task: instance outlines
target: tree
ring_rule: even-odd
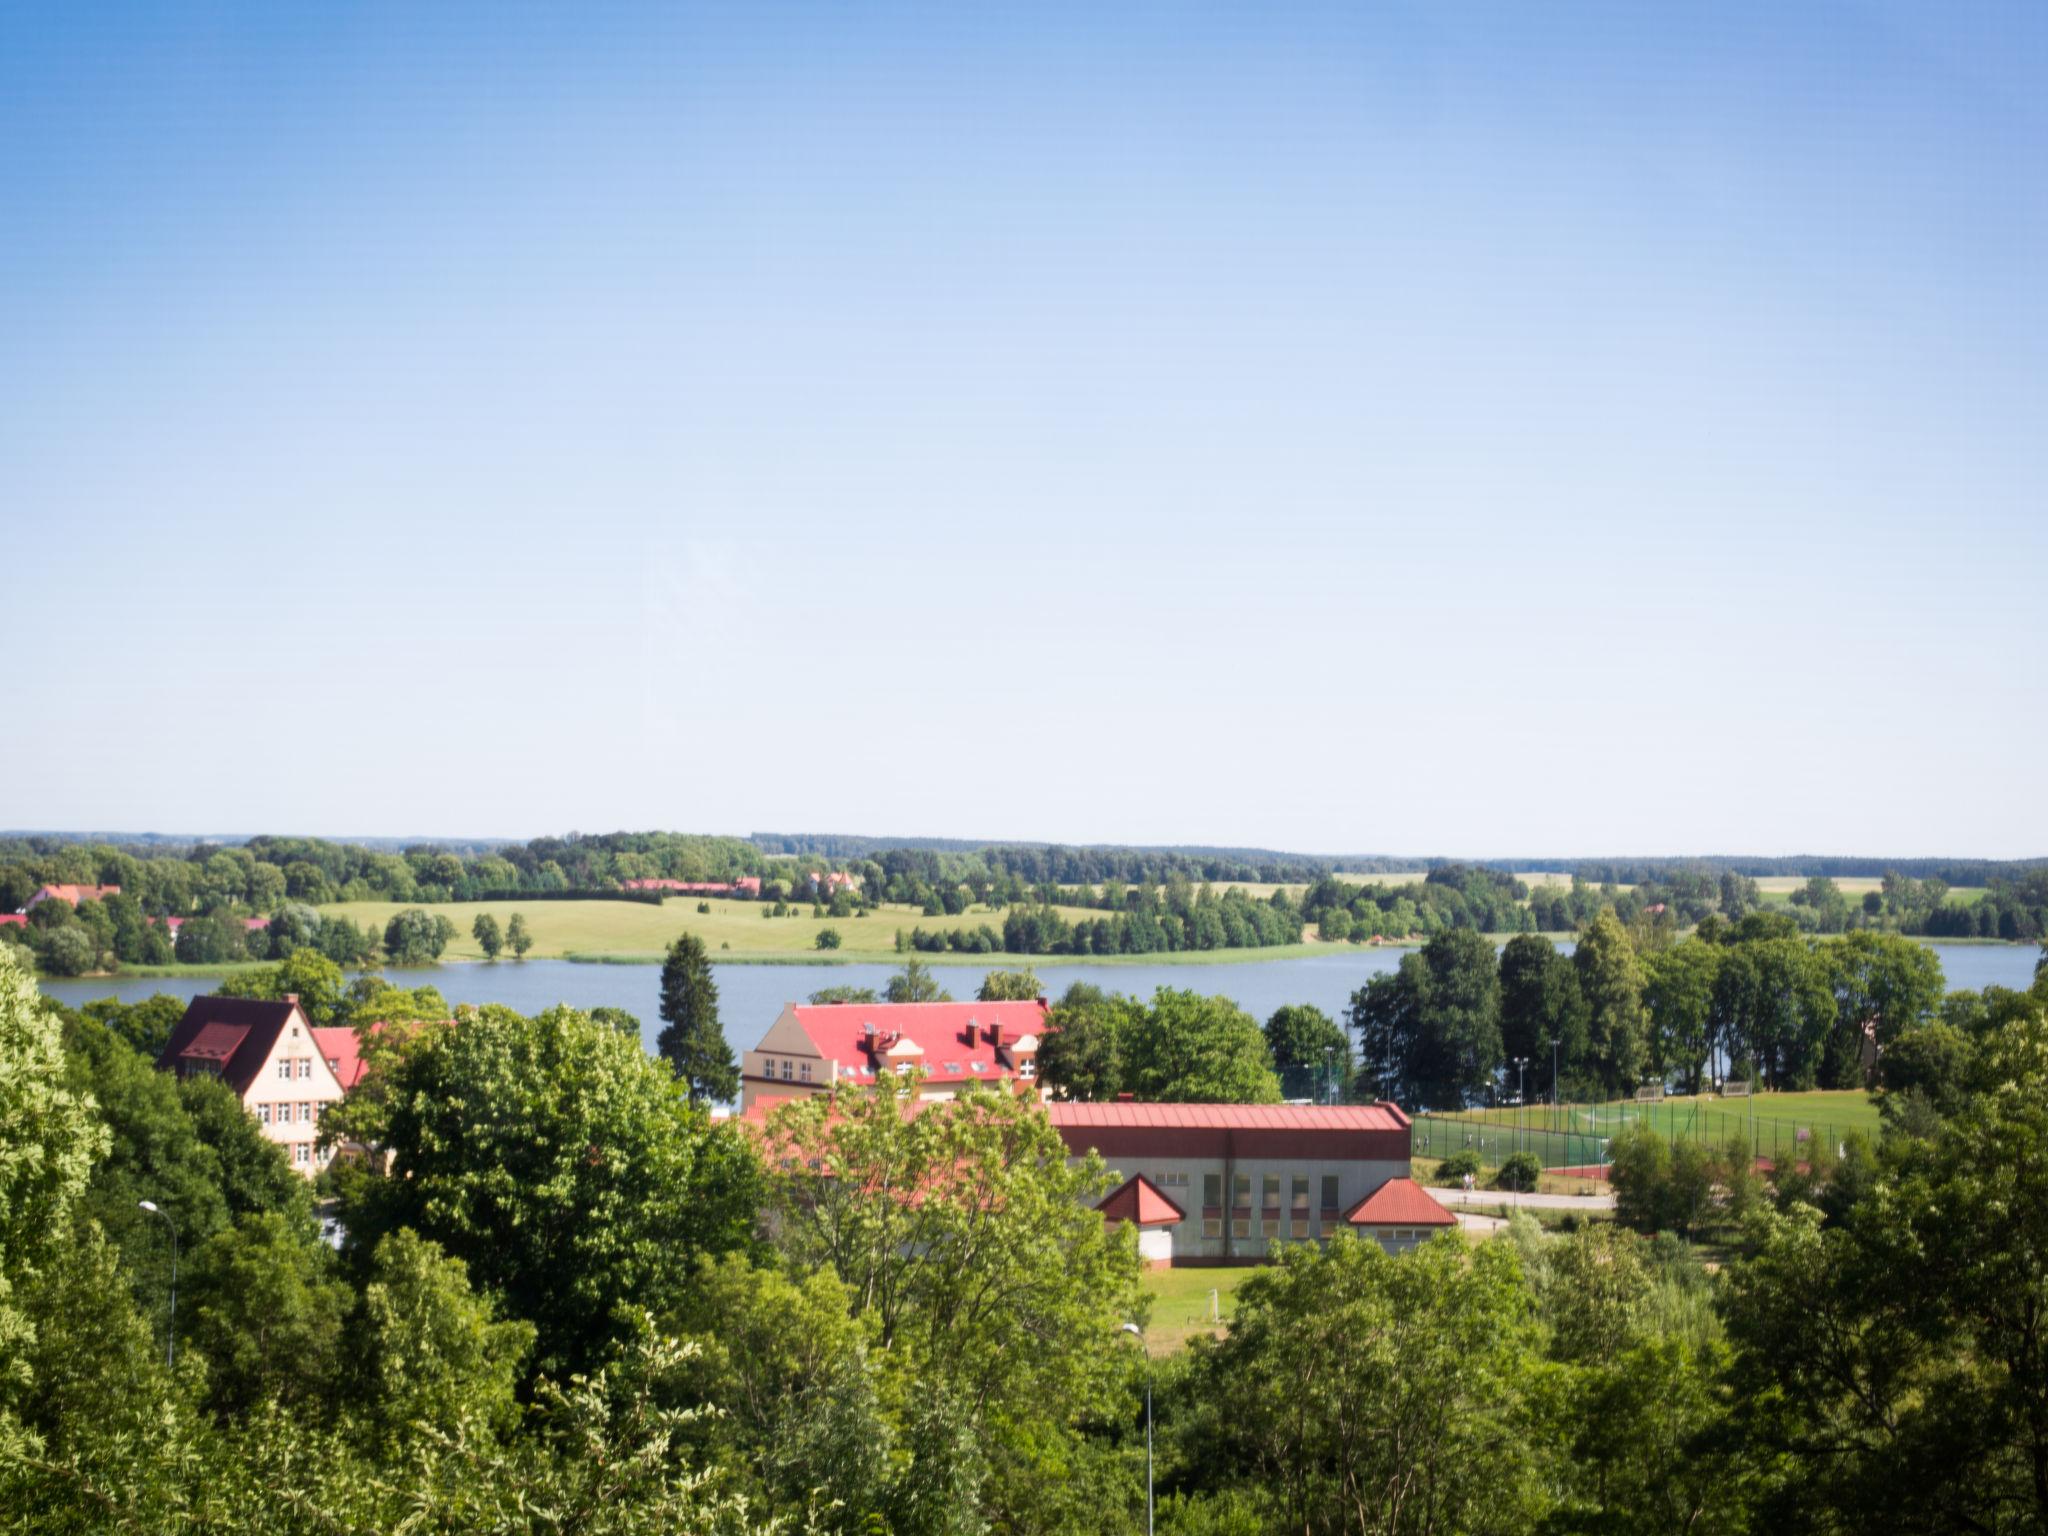
[[[160,993],[138,1003],[126,1004],[115,998],[96,999],[83,1005],[79,1013],[102,1024],[144,1058],[153,1062],[167,1044],[171,1034],[182,1018],[187,1006],[183,999]]]
[[[598,1006],[589,1010],[590,1017],[594,1022],[616,1030],[634,1040],[639,1040],[642,1033],[641,1021],[629,1011],[610,1006]]]
[[[258,1213],[213,1236],[191,1253],[180,1325],[208,1361],[208,1403],[223,1416],[245,1413],[260,1403],[272,1402],[288,1407],[327,1398],[341,1369],[342,1326],[352,1303],[352,1294],[336,1273],[333,1250],[279,1215]]]
[[[636,1309],[672,1306],[698,1254],[728,1252],[744,1243],[761,1205],[755,1159],[743,1134],[713,1128],[666,1066],[646,1056],[636,1040],[563,1007],[531,1019],[488,1005],[453,1026],[428,1026],[383,1066],[385,1092],[364,1102],[365,1120],[345,1121],[347,1130],[386,1154],[343,1180],[343,1219],[354,1251],[371,1251],[388,1234],[407,1226],[467,1265],[473,1284],[537,1328],[535,1369],[558,1372],[589,1369],[631,1332]]]
[[[1109,995],[1091,984],[1075,981],[1049,1012],[1048,1026],[1035,1060],[1039,1079],[1047,1093],[1058,1100],[1107,1101],[1126,1089],[1126,1071],[1123,1040],[1144,1012],[1143,1006],[1128,997]]]
[[[1156,991],[1151,1006],[1128,1018],[1119,1034],[1127,1066],[1127,1084],[1143,1099],[1161,1102],[1278,1103],[1282,1095],[1266,1040],[1257,1022],[1229,999],[1162,987]]]
[[[1021,970],[997,970],[986,973],[976,998],[984,1002],[1005,1001],[1031,1001],[1043,996],[1044,989],[1034,972],[1028,968]]]
[[[661,972],[659,1015],[667,1024],[657,1039],[657,1050],[687,1086],[691,1103],[731,1101],[739,1093],[739,1067],[718,1018],[718,995],[707,950],[701,938],[685,932],[671,944]]]
[[[826,927],[820,929],[815,936],[815,947],[821,950],[832,950],[841,947],[842,937],[835,928]]]
[[[1354,1071],[1351,1044],[1347,1032],[1316,1007],[1308,1005],[1286,1005],[1276,1010],[1264,1026],[1264,1033],[1285,1097],[1325,1099],[1332,1083],[1341,1091],[1351,1083]]]
[[[394,1451],[424,1430],[454,1437],[481,1427],[501,1433],[512,1428],[518,1413],[515,1391],[520,1365],[533,1344],[534,1328],[523,1321],[496,1321],[490,1305],[471,1290],[465,1266],[407,1228],[385,1235],[373,1252],[353,1351],[373,1431]]]
[[[1499,959],[1501,1027],[1503,1058],[1526,1057],[1555,1099],[1561,1086],[1551,1079],[1578,1073],[1586,1053],[1586,1012],[1571,959],[1560,953],[1548,938],[1535,934],[1518,934],[1508,940]]]
[[[1720,967],[1727,952],[1719,946],[1690,938],[1646,958],[1643,996],[1651,1026],[1651,1068],[1662,1078],[1678,1078],[1687,1093],[1698,1093],[1702,1089],[1710,1056],[1721,1043],[1715,1032],[1714,993]]]
[[[941,989],[929,970],[922,962],[913,959],[906,962],[903,970],[889,980],[886,991],[886,1001],[893,1004],[918,1002],[951,1001],[950,995]]]
[[[40,949],[41,968],[52,976],[71,977],[83,975],[94,968],[97,956],[91,937],[82,926],[73,925],[59,928],[49,934]]]
[[[899,1462],[924,1482],[894,1495],[894,1529],[976,1530],[1004,1511],[1045,1500],[1043,1467],[1084,1461],[1087,1443],[1076,1427],[1127,1406],[1116,1330],[1141,1307],[1135,1236],[1126,1228],[1108,1229],[1093,1207],[1113,1182],[1097,1156],[1072,1161],[1058,1133],[1034,1104],[978,1085],[913,1115],[915,1077],[788,1103],[770,1117],[769,1203],[776,1243],[793,1275],[829,1268],[844,1285],[849,1304],[900,1385],[903,1416]]]
[[[843,1003],[863,1003],[872,1004],[879,1001],[878,993],[872,988],[843,985],[838,985],[817,990],[809,995],[808,1001],[813,1005],[821,1005]]]
[[[504,946],[504,937],[496,918],[487,911],[477,915],[472,925],[472,936],[488,960],[495,960]]]
[[[108,1135],[95,1119],[91,1101],[68,1086],[57,1018],[42,1009],[38,994],[12,948],[0,947],[0,1363],[9,1360],[34,1337],[34,1322],[21,1308],[16,1289],[34,1281],[67,1231],[74,1207],[84,1193],[94,1164],[108,1146]],[[11,1373],[0,1364],[0,1377]]]
[[[517,959],[523,959],[534,943],[523,913],[515,912],[509,916],[505,932],[505,942]]]
[[[414,906],[395,914],[386,925],[383,941],[387,963],[402,966],[430,964],[438,960],[453,932],[452,924],[444,917]]]
[[[295,949],[277,964],[225,977],[217,988],[222,995],[276,1000],[295,995],[310,1024],[320,1028],[339,1022],[343,1010],[347,983],[339,964],[316,949]]]
[[[1199,1391],[1230,1408],[1218,1426],[1223,1453],[1269,1491],[1275,1515],[1270,1528],[1331,1536],[1343,1533],[1527,1529],[1543,1507],[1542,1467],[1523,1427],[1539,1384],[1532,1367],[1533,1303],[1513,1246],[1496,1240],[1471,1251],[1457,1236],[1436,1239],[1397,1259],[1347,1233],[1326,1246],[1291,1245],[1240,1286],[1231,1331],[1208,1359]]]
[[[1609,1093],[1627,1092],[1640,1084],[1649,1065],[1647,1029],[1642,1003],[1643,970],[1626,930],[1611,911],[1602,911],[1583,931],[1574,950],[1573,964],[1587,1009],[1589,1069]]]
[[[1404,955],[1394,974],[1376,976],[1352,996],[1351,1024],[1360,1032],[1364,1062],[1361,1090],[1430,1108],[1461,1108],[1493,1087],[1502,1061],[1498,976],[1492,946],[1474,929],[1447,929],[1433,936],[1419,952]]]

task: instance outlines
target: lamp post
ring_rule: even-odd
[[[1148,1363],[1145,1375],[1147,1516],[1147,1536],[1152,1536],[1154,1519],[1153,1458],[1153,1427],[1152,1386]],[[1128,1322],[1122,1325],[1121,1331],[1139,1340],[1142,1350],[1143,1336],[1142,1331],[1136,1324]]]
[[[1517,1150],[1525,1150],[1521,1144],[1524,1139],[1520,1134],[1525,1117],[1524,1110],[1526,1057],[1518,1057],[1513,1060],[1518,1070],[1518,1087],[1516,1108]]]
[[[169,1228],[171,1243],[171,1273],[169,1297],[169,1323],[167,1333],[167,1369],[174,1368],[175,1352],[175,1311],[178,1253],[177,1229],[171,1217],[152,1201],[145,1199],[138,1202],[139,1208],[147,1213],[161,1217]]]

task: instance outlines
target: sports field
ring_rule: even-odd
[[[435,904],[376,901],[333,904],[319,910],[347,918],[380,934],[393,915],[415,905],[448,917],[458,929],[443,958],[457,960],[484,958],[470,931],[479,913],[490,913],[503,929],[513,914],[522,914],[535,943],[528,957],[620,961],[659,961],[673,939],[685,932],[697,933],[720,960],[900,961],[893,944],[896,930],[951,931],[985,924],[1000,934],[1005,914],[976,909],[954,916],[926,916],[911,906],[885,906],[865,917],[814,918],[807,903],[781,918],[766,916],[773,904],[711,899],[708,913],[698,913],[696,898],[680,897],[658,905],[643,902],[526,900]],[[1285,946],[1266,949],[1163,953],[1126,957],[1088,957],[1092,964],[1218,962],[1248,958],[1282,958],[1313,952],[1312,946]],[[927,963],[1052,963],[1073,957],[981,955],[920,954]],[[830,927],[842,937],[839,949],[819,951],[815,936]],[[1057,908],[1069,922],[1090,920],[1103,914],[1072,908]]]
[[[1152,1299],[1151,1317],[1144,1333],[1147,1350],[1155,1356],[1173,1353],[1198,1334],[1218,1335],[1233,1313],[1235,1291],[1245,1278],[1259,1271],[1257,1266],[1237,1267],[1188,1267],[1148,1270],[1143,1278],[1143,1286]],[[1222,1321],[1210,1320],[1212,1289]]]
[[[1864,1093],[1854,1090],[1759,1094],[1752,1097],[1673,1097],[1657,1102],[1622,1101],[1590,1105],[1533,1105],[1523,1110],[1492,1110],[1415,1116],[1414,1149],[1419,1154],[1441,1157],[1469,1147],[1491,1166],[1518,1149],[1531,1150],[1546,1167],[1594,1167],[1605,1160],[1607,1141],[1624,1126],[1644,1125],[1668,1137],[1723,1145],[1739,1137],[1765,1157],[1795,1157],[1816,1141],[1835,1144],[1851,1132],[1876,1137],[1880,1124],[1874,1102]]]

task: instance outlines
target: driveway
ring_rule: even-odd
[[[1429,1192],[1441,1204],[1447,1207],[1494,1211],[1504,1207],[1510,1210],[1518,1208],[1610,1213],[1615,1209],[1615,1198],[1611,1193],[1583,1196],[1536,1193],[1517,1194],[1505,1191],[1431,1188]]]

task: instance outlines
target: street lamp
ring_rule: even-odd
[[[1153,1427],[1152,1386],[1148,1363],[1145,1376],[1146,1442],[1147,1519],[1147,1536],[1152,1536],[1154,1517],[1153,1461]],[[1142,1349],[1143,1332],[1136,1324],[1127,1322],[1121,1326],[1121,1331],[1139,1340]]]
[[[1513,1061],[1518,1070],[1517,1114],[1516,1119],[1519,1140],[1519,1134],[1524,1118],[1525,1071],[1528,1057],[1516,1057]]]
[[[175,1352],[175,1310],[178,1252],[177,1230],[171,1217],[154,1202],[146,1199],[138,1201],[139,1208],[144,1212],[161,1217],[169,1228],[171,1241],[171,1271],[169,1301],[169,1322],[167,1334],[167,1369],[174,1368]]]

